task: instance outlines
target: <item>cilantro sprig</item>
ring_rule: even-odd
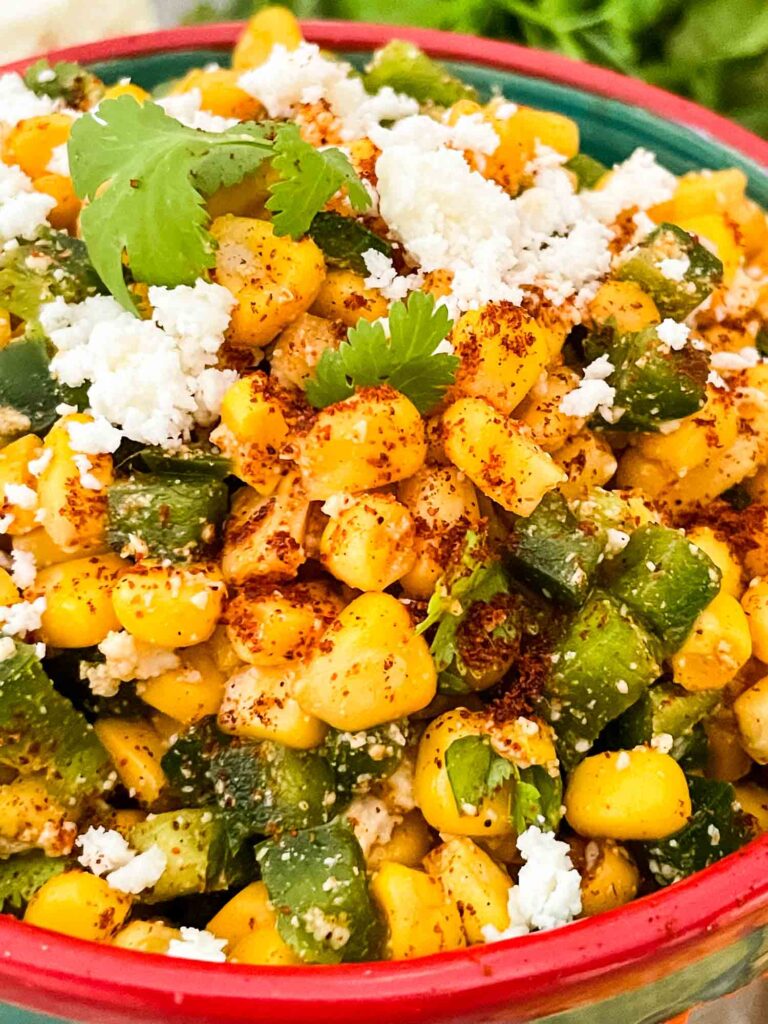
[[[414,290],[405,304],[401,301],[392,304],[389,313],[389,338],[381,322],[370,323],[362,318],[347,334],[347,339],[335,350],[325,349],[317,365],[314,376],[305,385],[307,400],[318,409],[352,396],[356,388],[386,384],[407,396],[423,414],[438,402],[446,389],[453,381],[460,360],[452,354],[437,352],[439,344],[449,333],[452,323],[444,306],[435,308],[434,296]]]
[[[84,116],[74,124],[69,144],[69,155],[75,192],[87,202],[81,217],[81,229],[92,264],[111,293],[130,311],[137,311],[124,277],[124,257],[135,280],[167,286],[191,284],[215,264],[215,246],[207,227],[209,218],[204,199],[222,186],[236,184],[268,160],[281,177],[271,185],[268,203],[276,232],[298,238],[308,230],[313,218],[337,190],[345,185],[353,208],[359,211],[370,205],[370,199],[344,154],[334,149],[319,151],[301,139],[296,125],[270,122],[241,124],[217,134],[184,127],[155,103],[138,104],[132,97],[126,96],[100,103],[97,113]]]
[[[544,765],[520,766],[499,754],[493,747],[489,735],[467,735],[454,740],[446,750],[446,770],[459,813],[474,813],[484,799],[493,795],[510,779],[514,782],[511,799],[510,818],[515,832],[519,834],[532,824],[555,831],[562,815],[562,785],[559,775],[551,776]]]

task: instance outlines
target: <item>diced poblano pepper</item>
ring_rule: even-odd
[[[570,607],[576,607],[583,603],[593,583],[604,545],[603,538],[588,523],[579,521],[569,508],[565,498],[558,492],[549,492],[529,518],[515,519],[509,534],[506,563],[511,574],[527,583],[547,598]]]
[[[368,270],[362,254],[372,249],[390,257],[392,250],[391,245],[355,219],[329,211],[322,211],[315,215],[310,226],[308,234],[323,252],[327,263],[333,266],[352,270],[359,274],[368,275]]]
[[[634,532],[625,548],[610,565],[607,588],[616,599],[626,605],[635,616],[662,641],[666,653],[673,653],[682,645],[689,633],[697,616],[720,591],[721,571],[704,552],[678,531],[660,525],[647,525]]]
[[[411,96],[421,103],[431,103],[441,106],[449,106],[462,99],[477,99],[477,93],[474,88],[451,74],[443,65],[427,56],[424,52],[412,43],[401,40],[394,40],[375,52],[363,76],[365,88],[373,94],[388,85],[396,92]]]
[[[232,473],[231,461],[216,449],[202,444],[189,444],[171,453],[161,448],[143,448],[137,454],[151,473],[176,479],[193,478],[197,479],[222,480]]]
[[[16,642],[16,654],[0,662],[0,765],[7,765],[23,773],[43,773],[53,794],[68,801],[79,801],[102,791],[112,766],[109,756],[98,740],[92,727],[67,699],[56,691],[31,646]]]
[[[650,294],[662,316],[682,320],[708,297],[722,280],[723,268],[722,262],[693,236],[681,228],[669,223],[662,223],[624,257],[616,271],[616,276],[621,280],[634,281]],[[688,261],[680,280],[664,274],[664,261],[669,259]]]
[[[143,892],[140,899],[146,902],[158,902],[182,896],[221,890],[249,880],[254,875],[250,851],[232,845],[227,816],[214,808],[189,808],[155,815],[133,826],[128,833],[129,844],[140,853],[155,845],[159,846],[167,858],[166,868],[155,886]]]
[[[326,964],[372,959],[381,953],[383,927],[368,891],[364,858],[357,840],[345,823],[335,821],[321,828],[284,834],[276,841],[267,841],[258,848],[256,857],[272,903],[277,915],[277,927],[280,934],[304,962]]]
[[[57,858],[47,857],[41,850],[19,854],[0,860],[0,913],[19,912],[44,883],[67,868],[68,862],[66,858]]]
[[[544,690],[551,720],[557,733],[559,758],[567,770],[572,768],[590,749],[602,729],[634,703],[660,674],[661,670],[654,649],[654,641],[614,598],[602,591],[594,591],[586,603],[576,614],[552,654],[552,667]]]
[[[65,399],[61,390],[49,371],[49,358],[46,343],[42,337],[21,337],[0,350],[0,440],[5,443],[28,432],[45,433],[57,418],[56,406]]]
[[[100,79],[81,65],[73,62],[58,62],[52,66],[47,59],[41,59],[29,66],[24,74],[24,84],[38,96],[47,96],[53,99],[63,100],[67,107],[84,110],[96,104],[103,96],[104,86]]]
[[[639,332],[613,336],[607,343],[602,332],[585,341],[585,352],[590,360],[604,353],[614,369],[606,380],[615,390],[612,411],[622,413],[614,422],[616,429],[627,431],[650,431],[658,429],[661,423],[686,417],[698,411],[706,402],[706,384],[709,368],[704,354],[688,345],[681,350],[672,349],[659,338],[656,326],[651,326]],[[605,420],[599,419],[596,424],[605,426]]]
[[[223,482],[211,480],[202,485],[199,478],[176,478],[155,474],[137,474],[129,479],[114,483],[108,490],[108,542],[117,552],[141,553],[156,559],[169,559],[174,562],[188,562],[202,559],[213,552],[221,523],[228,509],[228,490]]]
[[[567,161],[564,166],[575,174],[578,182],[579,190],[594,188],[600,180],[608,171],[606,165],[584,153],[578,153]]]
[[[388,723],[359,732],[348,732],[331,729],[318,751],[328,761],[335,772],[338,790],[348,796],[366,787],[371,780],[385,778],[396,770],[402,759],[402,755],[407,743],[408,720],[402,720]]]
[[[260,743],[237,743],[218,750],[212,755],[210,772],[218,805],[227,815],[230,836],[236,840],[256,834],[265,835],[284,829],[300,829],[325,823],[337,812],[335,778],[332,766],[316,751],[297,751],[274,742],[265,741]]]
[[[215,802],[213,779],[211,775],[211,760],[215,753],[231,744],[232,738],[219,731],[214,717],[207,717],[178,735],[162,757],[161,765],[172,791],[183,803],[206,804]]]
[[[660,886],[667,886],[705,868],[737,850],[751,840],[757,833],[754,820],[739,808],[734,789],[730,783],[689,776],[688,781],[694,814],[684,828],[665,840],[643,844],[647,856],[649,869]]]
[[[6,309],[13,315],[24,321],[36,320],[41,306],[59,296],[67,302],[79,302],[102,291],[103,286],[89,261],[85,244],[64,232],[50,231],[34,241],[21,243],[18,247],[7,250],[0,249],[0,308]]]
[[[633,706],[626,711],[614,724],[611,730],[611,739],[619,749],[630,749],[636,746],[648,744],[660,737],[669,737],[672,742],[670,753],[677,759],[689,750],[694,727],[716,707],[721,699],[721,693],[716,690],[690,692],[671,682],[665,681],[649,688]]]

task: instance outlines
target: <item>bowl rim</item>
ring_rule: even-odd
[[[368,1024],[391,1024],[392,1020],[452,1019],[490,1011],[513,1002],[524,1019],[544,993],[556,991],[559,997],[624,968],[647,968],[665,954],[687,964],[692,945],[705,937],[739,937],[751,923],[768,924],[768,832],[738,852],[670,888],[642,898],[616,910],[549,932],[414,960],[319,967],[254,967],[176,960],[83,942],[0,915],[0,992],[13,987],[14,997],[54,1013],[68,1004],[50,999],[77,999],[81,1008],[118,1015],[129,1007],[137,1019],[185,1019],[200,1006],[222,1021],[245,1021],[257,1001],[259,1019],[301,1023],[325,1006],[339,1024],[357,1024],[364,1003]],[[768,142],[689,101],[608,70],[513,44],[432,30],[336,21],[302,23],[307,38],[324,46],[348,51],[373,49],[395,36],[413,41],[434,56],[468,62],[545,79],[633,105],[708,135],[719,143],[768,167]],[[177,28],[52,51],[47,56],[54,59],[77,59],[84,63],[191,49],[226,49],[233,45],[243,23]],[[25,69],[35,58],[0,67],[0,72]]]

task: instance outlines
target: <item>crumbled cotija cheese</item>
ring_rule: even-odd
[[[130,894],[137,895],[156,884],[162,876],[167,866],[167,857],[165,853],[157,844],[153,844],[145,851],[133,854],[128,862],[112,871],[106,876],[106,880],[111,887],[119,891]]]
[[[355,798],[346,810],[345,815],[351,826],[365,857],[367,857],[374,846],[385,844],[391,839],[395,826],[403,820],[402,815],[390,811],[383,799],[372,795],[366,795]]]
[[[690,267],[690,260],[686,255],[679,258],[674,258],[668,257],[661,260],[658,265],[659,270],[662,275],[669,280],[677,282],[682,281],[686,273]]]
[[[384,297],[391,301],[401,300],[411,291],[423,285],[423,274],[417,273],[406,276],[398,275],[391,258],[377,249],[368,249],[362,255],[368,274],[364,281],[365,287],[378,289]]]
[[[53,457],[53,452],[52,448],[44,448],[41,454],[38,458],[28,462],[28,469],[31,475],[35,477],[39,477],[48,465]]]
[[[118,831],[110,830],[101,825],[97,827],[90,826],[86,832],[77,837],[75,845],[83,851],[77,858],[79,864],[86,868],[99,877],[106,873],[117,869],[129,863],[134,854],[125,838]]]
[[[485,925],[482,930],[486,941],[491,942],[523,936],[534,930],[548,930],[567,924],[581,912],[581,877],[572,865],[567,844],[557,840],[553,832],[544,832],[536,826],[531,826],[517,838],[517,847],[525,862],[519,873],[518,883],[510,888],[508,900],[509,926],[501,932],[493,925]]]
[[[79,483],[85,489],[98,491],[102,489],[102,482],[91,472],[92,464],[87,454],[73,454],[73,461],[79,473]]]
[[[53,148],[51,158],[46,168],[48,172],[68,177],[70,176],[70,171],[68,153],[68,143],[64,143]]]
[[[673,350],[682,350],[688,341],[690,330],[684,323],[679,323],[670,318],[666,318],[657,326],[656,331],[658,338]]]
[[[39,96],[27,87],[20,75],[16,71],[0,75],[0,122],[12,126],[16,125],[19,121],[33,117],[50,114],[61,106],[57,101],[45,95]]]
[[[35,556],[33,552],[20,550],[14,548],[11,553],[12,565],[11,576],[15,585],[19,590],[23,590],[30,586],[34,583],[37,573]]]
[[[16,646],[12,637],[8,636],[0,637],[0,662],[7,660],[15,655],[16,651]]]
[[[222,391],[234,378],[233,372],[213,368],[235,300],[230,291],[218,285],[199,281],[193,287],[149,288],[149,300],[154,308],[152,320],[141,320],[126,311],[112,297],[96,296],[77,304],[68,304],[59,298],[41,307],[40,320],[57,351],[50,364],[54,377],[75,388],[89,381],[88,400],[94,415],[115,424],[132,440],[172,448],[188,437],[194,422],[208,423],[218,414]],[[79,450],[89,453],[87,445],[79,445]]]
[[[760,354],[756,348],[747,346],[736,352],[725,351],[712,353],[710,360],[711,367],[716,370],[727,370],[738,371],[750,368],[759,364],[761,360]]]
[[[81,678],[86,679],[92,692],[108,697],[117,693],[120,683],[135,680],[144,681],[158,676],[167,671],[178,668],[181,662],[177,654],[171,650],[153,645],[137,639],[124,630],[109,632],[104,640],[97,647],[106,660],[103,664],[91,665],[85,662],[81,667]]]
[[[57,203],[50,195],[35,191],[31,179],[16,166],[10,166],[0,161],[0,245],[18,237],[30,239],[36,237],[39,227],[46,223],[47,216]],[[0,110],[2,110],[2,101],[0,97]]]
[[[7,606],[0,606],[0,631],[8,635],[19,636],[40,629],[41,625],[41,619],[46,607],[46,598],[42,596],[30,601],[21,601],[15,604]]]
[[[610,409],[615,397],[615,389],[608,384],[606,378],[615,370],[605,353],[584,368],[583,377],[576,388],[562,398],[559,408],[565,415],[583,418],[589,416],[597,410]]]
[[[16,484],[8,483],[4,485],[4,498],[6,502],[21,509],[28,510],[35,508],[38,500],[36,491],[32,488],[24,484]]]
[[[114,427],[103,417],[95,417],[92,421],[84,422],[72,421],[67,424],[70,446],[74,452],[90,455],[103,454],[111,454],[117,451],[122,439],[122,433]],[[52,449],[48,454],[52,457]]]
[[[201,109],[202,101],[202,93],[198,87],[181,93],[161,98],[156,101],[165,111],[168,115],[187,127],[210,132],[221,132],[239,123],[236,118],[227,118],[212,114]]]
[[[171,939],[166,956],[174,958],[182,958],[201,961],[223,963],[227,960],[224,951],[227,945],[227,940],[218,938],[208,931],[187,927],[180,927],[181,939]]]

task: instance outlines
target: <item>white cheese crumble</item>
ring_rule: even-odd
[[[48,172],[68,177],[70,176],[70,170],[68,152],[68,143],[64,143],[53,148],[51,158],[46,168]]]
[[[747,345],[737,352],[716,352],[711,355],[710,364],[714,370],[739,371],[753,367],[759,364],[761,360],[760,354],[756,348]]]
[[[91,421],[86,422],[72,421],[67,424],[70,446],[75,453],[82,453],[88,455],[111,454],[117,451],[122,439],[122,433],[110,424],[108,420],[101,416],[97,416]]]
[[[31,475],[35,477],[39,477],[47,467],[53,458],[53,452],[52,448],[44,448],[40,456],[36,459],[28,461],[28,469]]]
[[[661,260],[658,265],[658,268],[663,277],[669,280],[677,282],[682,281],[690,267],[690,259],[684,255],[678,258],[667,257]]]
[[[517,847],[525,862],[519,873],[517,884],[510,888],[508,898],[509,926],[501,932],[493,925],[485,925],[482,930],[486,943],[523,936],[534,930],[548,930],[570,923],[581,911],[581,878],[571,862],[568,845],[556,839],[553,832],[543,832],[536,826],[530,826],[517,839]]]
[[[145,851],[140,853],[132,852],[132,856],[128,862],[112,871],[106,876],[106,880],[110,887],[125,893],[137,895],[145,890],[154,886],[162,876],[167,866],[167,857],[165,853],[157,844],[153,844]]]
[[[16,166],[10,166],[0,161],[0,244],[16,239],[17,237],[31,239],[36,236],[39,228],[46,223],[47,216],[57,203],[51,196],[35,191],[31,179]],[[2,100],[0,96],[0,110],[2,110]]]
[[[219,412],[224,385],[232,382],[233,373],[213,368],[235,300],[226,288],[200,280],[194,285],[174,288],[150,287],[148,300],[154,306],[152,320],[140,320],[124,309],[112,297],[94,296],[78,304],[68,304],[59,298],[43,306],[39,317],[43,326],[57,351],[50,364],[52,375],[72,388],[89,381],[88,400],[93,414],[119,426],[127,437],[139,442],[173,448],[189,437],[194,423],[208,424]],[[92,446],[82,444],[79,449],[93,454]]]
[[[13,582],[19,590],[24,590],[33,584],[37,575],[36,560],[33,552],[14,548],[11,553],[12,564],[11,575]]]
[[[101,825],[97,827],[90,826],[87,831],[77,837],[75,845],[83,851],[77,858],[79,864],[100,877],[106,873],[122,867],[130,862],[134,854],[125,838],[118,831],[110,830]]]
[[[411,291],[421,286],[424,276],[418,273],[406,276],[398,275],[391,258],[377,249],[368,249],[362,255],[368,274],[364,281],[366,287],[379,289],[383,296],[391,301],[401,300]]]
[[[374,847],[385,844],[391,839],[395,826],[403,820],[402,815],[390,812],[384,800],[371,794],[355,798],[346,810],[345,815],[351,826],[366,859]]]
[[[636,206],[641,212],[672,198],[677,188],[677,178],[670,172],[658,164],[655,154],[643,148],[638,148],[623,162],[614,166],[603,187],[597,190],[588,190],[583,194],[585,206],[606,223],[613,220],[622,212]]]
[[[608,384],[606,379],[615,369],[607,355],[603,354],[584,368],[582,379],[574,390],[563,396],[559,408],[565,415],[582,418],[587,417],[599,409],[602,413],[604,409],[611,410],[615,396],[615,389]]]
[[[674,746],[674,737],[668,733],[660,733],[653,736],[650,742],[650,746],[655,750],[663,754],[669,754],[672,750]]]
[[[0,662],[7,660],[15,655],[16,651],[16,646],[12,637],[8,636],[0,637]]]
[[[343,493],[339,493],[329,496],[321,506],[320,511],[325,515],[331,518],[337,518],[341,512],[355,504],[356,499],[354,495]]]
[[[614,528],[608,528],[607,533],[607,540],[605,548],[605,554],[610,557],[622,551],[628,545],[630,538],[630,534],[624,531]]]
[[[227,945],[227,940],[218,938],[208,931],[187,927],[180,927],[181,939],[171,938],[166,955],[170,957],[221,963],[226,961],[224,950]]]
[[[16,71],[0,75],[0,122],[13,126],[22,120],[52,113],[59,105],[56,101],[45,95],[39,96],[26,86],[21,76]]]
[[[165,111],[168,115],[187,127],[214,133],[222,132],[239,123],[237,118],[227,118],[209,113],[201,109],[202,101],[202,94],[200,88],[194,88],[185,92],[160,98],[156,101]]]
[[[30,510],[36,507],[38,499],[36,491],[27,485],[23,484],[18,484],[6,483],[4,486],[4,497],[6,502],[21,509]]]
[[[121,682],[137,680],[144,681],[158,676],[167,671],[178,668],[181,663],[179,657],[171,650],[153,645],[135,638],[129,633],[123,630],[109,632],[104,640],[97,647],[107,660],[103,663],[94,665],[84,663],[81,667],[81,678],[87,679],[90,689],[97,695],[109,697],[116,695]]]
[[[672,350],[682,350],[688,342],[690,331],[689,327],[683,323],[679,323],[670,318],[666,318],[656,328],[657,337]]]
[[[325,102],[338,119],[341,139],[346,141],[366,137],[381,121],[392,121],[418,112],[418,101],[397,93],[387,86],[374,95],[367,94],[360,77],[350,76],[351,66],[345,62],[324,57],[317,45],[303,42],[292,51],[280,44],[274,46],[265,62],[241,75],[238,81],[239,86],[260,101],[271,118],[288,118],[302,105]]]
[[[88,455],[84,454],[73,454],[73,461],[79,473],[79,483],[84,489],[98,491],[102,489],[102,483],[91,471],[93,467]]]
[[[42,596],[30,601],[22,601],[12,605],[0,606],[0,631],[8,635],[21,636],[41,628],[42,615],[46,607],[46,598]]]

